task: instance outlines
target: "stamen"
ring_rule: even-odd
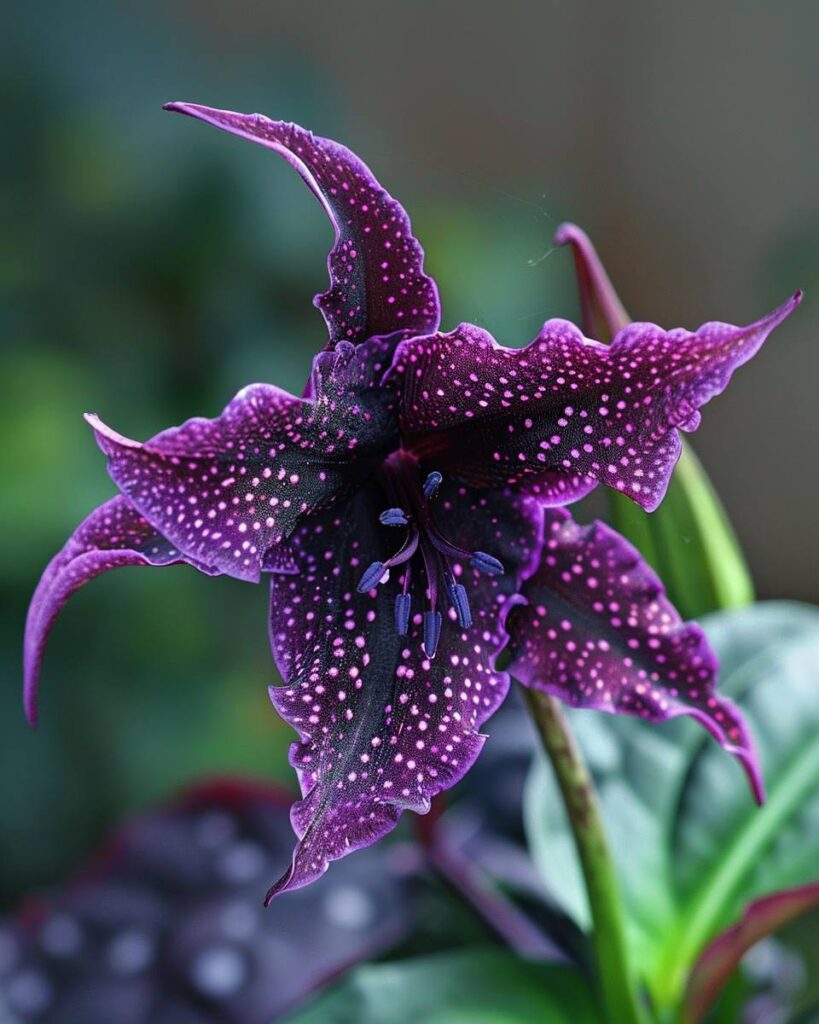
[[[398,634],[403,636],[408,634],[412,600],[410,593],[401,593],[396,596],[395,603],[395,627]]]
[[[385,570],[384,563],[375,560],[364,573],[360,580],[357,588],[359,593],[368,593],[388,576],[389,569]]]
[[[432,471],[427,477],[423,485],[423,490],[424,496],[428,499],[432,498],[438,490],[443,478],[440,472],[436,471]]]
[[[408,518],[402,509],[398,508],[389,508],[380,514],[379,520],[383,525],[390,526],[406,526],[408,523]]]
[[[490,555],[484,552],[476,551],[471,559],[470,563],[473,568],[490,575],[503,575],[505,571],[503,564],[497,559]]]
[[[468,629],[472,624],[472,619],[470,606],[466,590],[462,584],[451,582],[447,584],[447,589],[452,605],[456,612],[459,624],[464,629]]]
[[[466,586],[456,581],[454,563],[468,564],[480,571],[494,576],[504,574],[504,566],[497,558],[485,552],[468,550],[452,542],[439,530],[432,512],[431,501],[443,482],[442,474],[436,471],[429,472],[420,486],[417,476],[417,462],[397,452],[385,465],[383,474],[386,493],[394,504],[379,514],[380,523],[387,526],[405,527],[407,531],[403,544],[397,552],[384,561],[373,562],[360,578],[358,591],[365,594],[387,580],[390,569],[402,565],[401,590],[394,598],[394,620],[396,632],[403,637],[410,632],[412,624],[412,566],[416,552],[423,565],[423,584],[415,583],[415,595],[425,595],[423,618],[423,650],[428,658],[435,657],[444,623],[440,609],[440,597],[445,591],[461,630],[472,628],[473,618]]]
[[[442,617],[440,613],[436,611],[429,611],[424,613],[423,622],[423,647],[428,657],[432,659],[435,655],[440,637],[442,622]]]

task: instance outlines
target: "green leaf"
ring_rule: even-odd
[[[675,469],[665,498],[659,509],[648,514],[628,498],[612,489],[607,489],[609,520],[617,530],[634,544],[660,576],[670,597],[685,618],[696,618],[719,609],[744,606],[754,600],[753,586],[748,568],[736,537],[721,503],[708,477],[690,446],[684,443],[681,457]]]
[[[722,662],[721,690],[740,704],[758,741],[769,799],[761,810],[753,802],[741,771],[709,737],[691,721],[678,721],[655,727],[634,719],[605,717],[591,712],[574,712],[571,721],[594,772],[622,886],[633,958],[659,1008],[678,1007],[690,969],[707,943],[724,928],[738,920],[748,902],[781,889],[816,881],[819,871],[819,610],[783,601],[714,614],[703,624]],[[588,926],[588,913],[564,813],[545,763],[534,768],[526,797],[526,822],[533,853],[557,899],[582,926]]]
[[[807,885],[778,892],[752,902],[746,909],[740,921],[714,939],[697,961],[688,980],[682,1017],[685,1022],[699,1022],[719,995],[739,964],[745,953],[760,940],[776,931],[792,920],[819,905],[819,881]]]
[[[601,1018],[592,1001],[587,980],[576,970],[563,966],[523,961],[504,951],[486,948],[449,953],[409,960],[362,966],[351,972],[341,984],[311,1005],[288,1018],[287,1024],[459,1024],[531,1024],[534,1020],[552,1024],[600,1024]]]

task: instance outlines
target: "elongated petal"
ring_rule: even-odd
[[[512,608],[508,621],[511,674],[526,685],[554,695],[573,706],[639,716],[651,721],[663,721],[681,715],[692,715],[743,765],[757,798],[762,801],[763,787],[752,739],[737,707],[716,694],[718,662],[698,625],[684,622],[668,600],[658,578],[631,545],[604,524],[578,526],[564,509],[546,511],[546,531],[540,566],[522,588],[525,606]]]
[[[28,612],[24,642],[24,708],[30,723],[36,725],[40,670],[47,637],[61,609],[74,592],[95,577],[114,568],[131,565],[149,565],[158,566],[187,562],[207,574],[219,572],[203,563],[185,557],[164,537],[156,531],[125,497],[116,496],[93,511],[73,533],[63,548],[49,563],[35,591]]]
[[[29,897],[14,916],[0,919],[0,990],[5,1024],[147,1024],[259,1024],[281,1019],[354,963],[377,956],[407,936],[414,922],[409,867],[377,848],[343,864],[333,876],[264,912],[259,893],[268,867],[286,854],[292,839],[288,811],[291,793],[238,779],[216,779],[200,784],[168,805],[155,808],[119,829],[78,876],[45,896]]]
[[[396,443],[396,426],[391,393],[378,384],[390,351],[388,343],[375,340],[357,347],[345,344],[332,353],[320,353],[315,362],[309,398],[297,398],[271,385],[257,384],[244,388],[216,419],[193,418],[142,443],[123,437],[92,414],[87,417],[108,460],[109,474],[142,514],[187,555],[240,579],[258,581],[262,569],[275,568],[280,559],[274,548],[290,533],[299,517],[333,501],[338,495],[356,486]]]
[[[695,334],[680,329],[667,332],[652,324],[634,323],[622,330],[608,347],[588,340],[568,321],[550,320],[530,345],[522,350],[503,349],[484,330],[464,324],[451,333],[404,341],[397,350],[393,372],[403,376],[402,428],[405,445],[474,486],[494,486],[535,480],[546,471],[604,483],[623,492],[650,511],[659,505],[680,452],[679,430],[694,431],[700,422],[699,408],[725,388],[734,369],[753,356],[770,332],[790,314],[802,297],[801,292],[765,318],[743,328],[721,323],[706,323]]]
[[[559,226],[554,237],[554,244],[558,246],[570,244],[573,252],[578,283],[582,313],[582,328],[587,337],[602,341],[608,341],[632,321],[618,296],[600,259],[587,234],[576,225],[567,222]]]
[[[343,340],[355,342],[400,331],[408,335],[437,331],[441,317],[436,283],[423,270],[424,251],[413,235],[409,219],[402,206],[382,188],[365,164],[346,148],[333,141],[316,136],[294,124],[187,103],[168,103],[166,109],[183,113],[260,144],[282,155],[297,171],[325,209],[337,236],[328,258],[331,288],[313,300],[328,324],[330,347]]]
[[[270,690],[274,706],[301,736],[290,754],[304,794],[291,813],[298,840],[290,868],[270,890],[269,897],[307,884],[325,872],[329,862],[370,844],[392,829],[405,808],[425,814],[434,795],[456,783],[477,757],[485,739],[477,729],[501,702],[508,688],[508,676],[494,668],[495,657],[504,640],[499,611],[538,544],[539,522],[527,501],[490,493],[479,495],[444,485],[440,496],[447,522],[460,525],[462,541],[501,558],[507,570],[503,577],[483,574],[463,563],[455,567],[456,578],[465,586],[471,603],[472,625],[461,629],[452,609],[443,623],[434,659],[424,652],[423,596],[416,594],[406,636],[398,634],[393,613],[399,582],[383,582],[374,595],[356,592],[363,571],[390,541],[390,528],[379,526],[378,515],[388,502],[377,481],[346,504],[296,531],[293,542],[302,571],[294,576],[274,576],[271,599],[271,641],[286,685]]]

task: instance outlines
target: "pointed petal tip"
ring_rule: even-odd
[[[589,239],[585,231],[576,224],[567,221],[560,224],[556,230],[553,237],[553,244],[557,246],[562,246],[569,243],[587,244],[589,244]]]
[[[38,723],[38,687],[39,681],[38,674],[34,675],[28,670],[24,670],[24,677],[23,708],[27,723],[32,730],[36,730]]]
[[[103,422],[96,413],[85,413],[84,418],[94,432],[97,440],[104,452],[108,450],[103,442],[108,442],[117,447],[141,448],[142,444],[121,434]]]
[[[787,300],[762,319],[761,323],[769,327],[771,330],[783,322],[801,303],[804,297],[804,293],[802,289],[797,289]]]
[[[283,875],[268,890],[264,898],[263,904],[265,908],[268,908],[275,898],[287,890],[290,882],[293,876],[293,866],[291,865]]]
[[[317,871],[309,871],[299,870],[299,857],[300,843],[294,851],[291,862],[284,874],[268,889],[264,899],[264,907],[269,907],[273,900],[286,892],[302,888],[317,880],[325,874],[330,864],[330,860],[326,861],[321,869]]]
[[[163,104],[162,110],[171,112],[175,112],[194,117],[202,116],[208,113],[215,113],[220,112],[213,108],[185,101],[172,101]]]
[[[734,756],[739,762],[748,779],[755,802],[760,807],[764,806],[766,799],[766,789],[760,766],[754,750],[745,748],[725,746],[726,751]]]

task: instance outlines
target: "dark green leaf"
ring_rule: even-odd
[[[500,950],[475,949],[404,961],[362,966],[353,971],[338,987],[307,1008],[288,1018],[288,1024],[456,1024],[532,1024],[535,1020],[553,1024],[599,1024],[601,1018],[591,999],[588,982],[578,972],[563,966],[529,963]]]

